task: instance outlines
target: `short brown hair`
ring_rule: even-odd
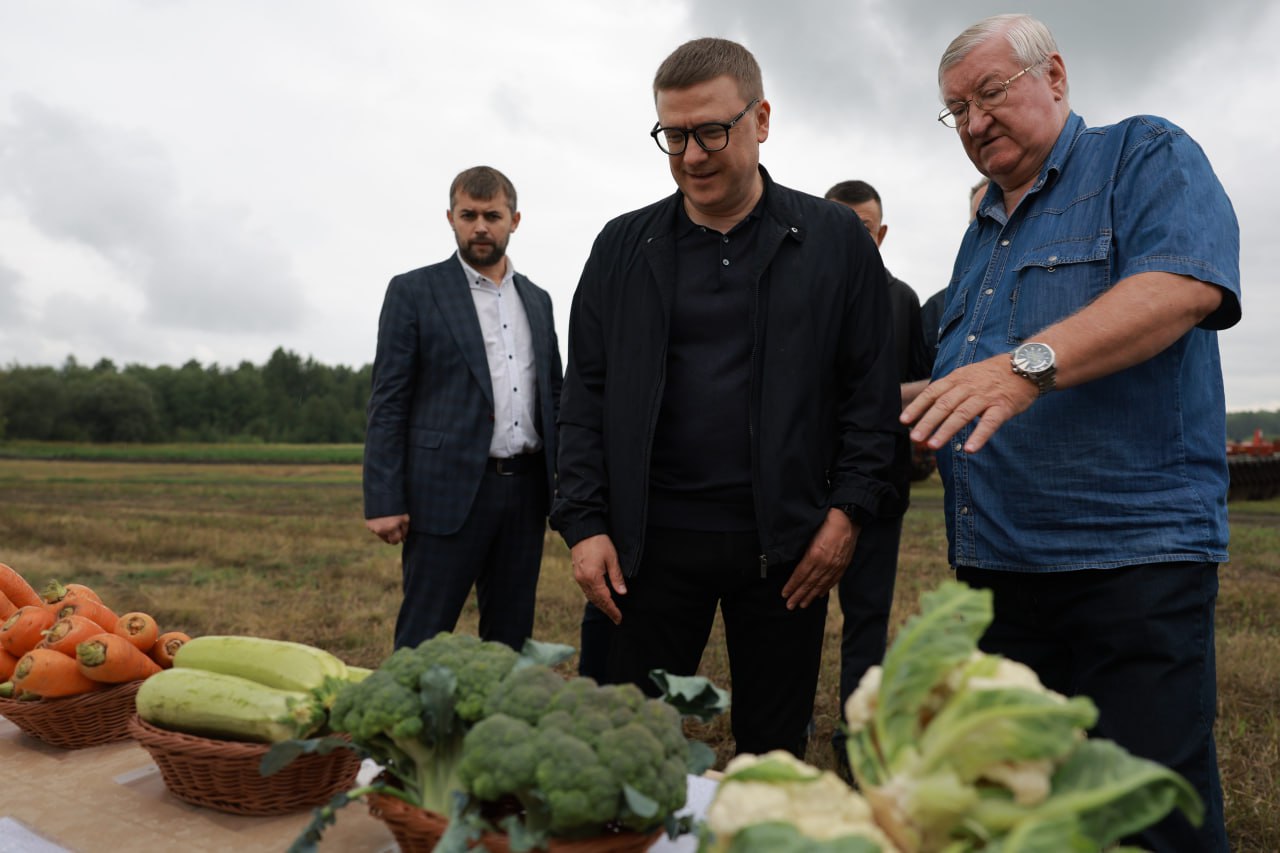
[[[499,170],[486,166],[476,166],[463,171],[454,178],[449,191],[449,204],[450,210],[455,206],[457,192],[461,191],[478,200],[485,201],[492,199],[500,193],[504,193],[510,209],[513,214],[517,211],[517,196],[513,183]]]
[[[761,69],[754,56],[743,45],[724,39],[707,37],[689,41],[681,45],[664,60],[655,74],[653,89],[655,98],[660,91],[685,88],[726,75],[737,81],[739,93],[744,99],[764,98]]]

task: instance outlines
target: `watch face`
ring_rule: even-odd
[[[1042,372],[1052,366],[1054,361],[1054,356],[1051,348],[1044,344],[1035,342],[1021,345],[1016,352],[1018,365],[1024,370],[1031,373],[1037,373]]]

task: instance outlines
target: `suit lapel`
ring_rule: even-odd
[[[482,388],[490,406],[494,405],[491,379],[479,321],[469,283],[460,265],[454,258],[453,264],[448,265],[446,273],[437,290],[437,304],[473,376]]]
[[[545,312],[542,302],[537,296],[533,285],[522,275],[518,273],[514,276],[514,283],[528,319],[534,352],[535,368],[540,382],[544,382],[544,369],[550,363],[548,359],[550,347],[549,331],[551,323]]]

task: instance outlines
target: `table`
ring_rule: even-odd
[[[28,736],[0,716],[0,853],[164,853],[177,850],[186,853],[278,853],[286,850],[310,819],[310,811],[270,817],[252,817],[228,814],[184,803],[169,793],[148,752],[131,740],[76,750],[58,749]],[[339,812],[336,824],[327,828],[318,849],[325,853],[394,853],[399,849],[384,823],[369,815],[363,803],[352,803]],[[691,777],[688,809],[701,815],[714,790],[714,781]],[[663,836],[651,849],[652,853],[686,853],[697,848],[691,837],[683,837],[673,842]],[[361,780],[378,772],[375,765],[362,770]]]
[[[5,824],[0,834],[0,853],[38,850],[39,838],[47,844],[41,853],[117,853],[123,849],[140,853],[181,850],[193,853],[285,851],[310,819],[310,811],[270,817],[251,817],[228,814],[184,803],[170,794],[148,752],[131,740],[76,750],[58,749],[26,735],[0,716],[0,817]],[[398,850],[390,831],[360,803],[353,803],[338,813],[337,823],[326,830],[320,851],[386,853]],[[21,840],[22,846],[5,846]]]

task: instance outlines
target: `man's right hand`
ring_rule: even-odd
[[[614,545],[607,534],[599,534],[582,540],[571,548],[571,557],[575,580],[580,586],[588,600],[605,614],[615,624],[621,623],[622,615],[614,601],[609,587],[619,595],[626,595],[625,582]]]
[[[394,545],[402,542],[406,539],[409,528],[410,516],[406,514],[373,518],[366,520],[366,527],[375,535],[388,544]]]

